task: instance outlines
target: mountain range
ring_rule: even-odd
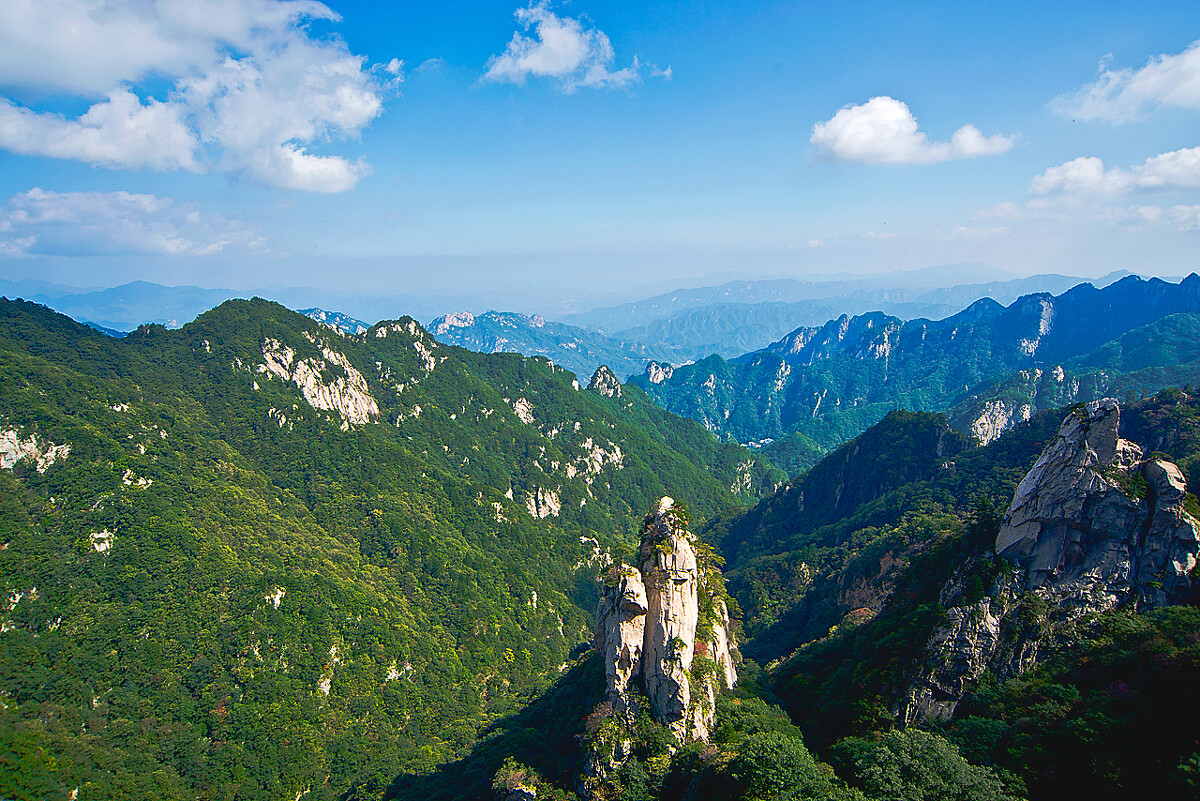
[[[439,344],[411,318],[383,322],[350,337],[271,302],[229,301],[177,330],[148,325],[116,340],[30,302],[0,301],[0,577],[4,596],[0,640],[0,796],[64,799],[80,786],[85,798],[334,797],[372,777],[427,771],[472,743],[484,725],[514,708],[523,694],[556,676],[577,646],[590,638],[596,564],[621,549],[659,497],[676,491],[700,517],[751,500],[783,478],[758,457],[654,406],[642,393],[601,370],[588,387],[544,360],[511,354],[481,355]]]
[[[989,297],[1006,304],[1023,295],[1038,292],[1062,292],[1080,282],[1081,278],[1054,274],[1020,277],[978,265],[947,265],[922,269],[888,272],[862,276],[818,277],[807,280],[785,278],[731,281],[715,286],[679,289],[642,300],[561,316],[561,322],[607,332],[624,331],[672,317],[682,312],[717,304],[756,305],[770,303],[801,304],[795,308],[805,315],[805,302],[822,301],[840,303],[850,302],[867,310],[880,310],[906,319],[920,316],[941,317],[959,310],[980,298]],[[1104,286],[1130,274],[1120,270],[1097,280],[1097,285]],[[843,307],[838,313],[855,313],[855,308]]]
[[[1173,283],[1135,278],[975,303],[942,321],[845,312],[731,360],[713,354],[689,366],[657,360],[626,384],[609,366],[577,374],[552,357],[471,350],[442,342],[410,316],[372,324],[314,307],[301,314],[264,299],[227,300],[176,329],[153,323],[113,338],[31,301],[0,301],[0,796],[19,799],[428,799],[734,801],[1125,798],[1132,787],[1167,801],[1196,798],[1200,783],[1194,712],[1200,702],[1200,501],[1200,404],[1190,387],[1200,353],[1200,276]],[[561,348],[573,331],[530,316],[480,314],[497,331],[539,330]],[[473,328],[461,315],[432,327]]]
[[[891,273],[872,277],[850,276],[802,281],[790,279],[728,282],[719,286],[685,289],[620,306],[559,316],[546,331],[545,317],[512,312],[458,313],[441,316],[428,326],[444,341],[484,352],[514,352],[542,355],[585,376],[604,363],[623,377],[642,371],[649,360],[683,363],[717,353],[729,359],[764,346],[800,325],[815,325],[844,313],[853,314],[879,309],[906,319],[917,316],[940,317],[956,312],[981,296],[993,297],[1005,302],[1030,291],[1060,291],[1079,281],[1065,276],[1045,275],[1020,278],[978,266],[957,266]],[[270,287],[250,291],[162,285],[141,281],[104,289],[84,289],[31,280],[0,282],[0,294],[39,302],[111,335],[120,335],[148,322],[176,328],[226,299],[267,296],[293,308],[342,316],[355,326],[367,327],[374,320],[455,302],[408,295],[380,296],[298,287]],[[994,279],[989,283],[959,285],[964,276]],[[1116,278],[1117,274],[1101,279],[1102,284]],[[464,326],[466,316],[477,322]]]
[[[1058,296],[1042,293],[1022,296],[1007,307],[986,297],[944,320],[903,320],[878,312],[836,318],[821,326],[801,327],[763,349],[730,360],[714,355],[689,365],[651,364],[643,375],[630,379],[666,408],[699,421],[716,434],[748,443],[771,441],[768,452],[793,472],[812,463],[813,456],[864,430],[893,408],[951,411],[960,427],[986,440],[1035,409],[1113,394],[1142,394],[1194,381],[1200,374],[1191,333],[1200,304],[1200,277],[1193,274],[1177,284],[1129,276],[1101,289],[1085,282]],[[1056,386],[1039,405],[1031,383],[1044,389],[1047,382]]]

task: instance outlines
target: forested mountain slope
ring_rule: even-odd
[[[1019,371],[1064,385],[1065,390],[1047,396],[1071,401],[1086,400],[1111,391],[1145,392],[1196,381],[1200,367],[1185,335],[1170,337],[1176,346],[1150,349],[1148,343],[1157,339],[1147,326],[1167,327],[1164,317],[1200,312],[1200,277],[1193,274],[1178,284],[1130,276],[1101,290],[1084,283],[1057,297],[1044,293],[1022,297],[1007,307],[986,298],[944,321],[914,320],[905,323],[879,312],[835,319],[822,326],[798,329],[773,345],[730,362],[716,355],[680,368],[653,363],[644,375],[631,379],[666,408],[697,420],[713,431],[747,443],[798,435],[808,452],[835,447],[897,408],[945,411],[956,403],[964,404],[960,425],[969,432],[981,417],[998,430],[1029,414],[988,405],[992,398],[978,389],[988,381],[1001,381]],[[1181,317],[1176,329],[1194,328],[1194,321]]]
[[[0,796],[49,798],[173,798],[331,798],[371,778],[429,769],[468,746],[485,723],[514,708],[522,694],[557,673],[571,649],[590,638],[597,558],[631,543],[641,512],[669,490],[706,515],[762,492],[778,475],[736,445],[718,443],[697,424],[671,416],[603,373],[587,389],[559,367],[514,355],[483,356],[438,344],[410,318],[378,324],[351,338],[270,302],[231,300],[178,331],[146,326],[117,341],[31,303],[0,301],[0,591]]]
[[[706,533],[728,559],[726,577],[745,618],[745,653],[769,665],[768,684],[782,699],[810,745],[848,776],[883,731],[918,725],[947,736],[973,762],[994,767],[1010,790],[1039,799],[1084,791],[1092,798],[1122,798],[1134,785],[1168,798],[1193,798],[1197,789],[1194,710],[1200,678],[1200,578],[1196,572],[1196,466],[1200,453],[1200,400],[1177,389],[1119,409],[1109,401],[1034,415],[984,447],[969,448],[938,416],[895,412],[749,511],[713,523]],[[1032,525],[1049,542],[1021,550]]]

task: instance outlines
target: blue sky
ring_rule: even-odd
[[[802,276],[980,262],[1021,274],[1050,271],[1096,276],[1119,269],[1176,276],[1200,268],[1200,9],[1193,3],[719,3],[709,2],[373,3],[264,0],[6,0],[0,7],[0,276],[104,287],[135,279],[239,288],[287,285],[450,296],[469,288],[528,308],[589,292],[737,274]]]

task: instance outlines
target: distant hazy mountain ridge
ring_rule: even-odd
[[[990,297],[1006,305],[1022,295],[1038,292],[1062,292],[1079,283],[1081,278],[1054,274],[1015,278],[1009,274],[976,265],[952,265],[923,269],[829,279],[775,279],[730,281],[721,285],[677,290],[642,300],[560,317],[563,322],[609,332],[626,331],[691,310],[714,305],[800,304],[796,309],[804,314],[805,304],[822,305],[833,304],[838,309],[823,319],[870,310],[880,310],[905,319],[920,317],[939,318],[956,312],[981,297]],[[1097,280],[1097,285],[1103,286],[1129,274],[1121,271]]]
[[[666,346],[655,349],[635,342],[623,340],[562,323],[547,321],[539,315],[529,316],[513,312],[492,311],[479,315],[464,311],[434,319],[429,326],[429,331],[440,341],[483,353],[508,352],[542,356],[582,377],[590,376],[599,366],[606,365],[618,375],[626,377],[642,371],[649,360],[674,360],[680,355]]]
[[[1115,388],[1143,393],[1200,377],[1200,364],[1185,332],[1191,327],[1180,322],[1157,338],[1135,332],[1170,315],[1200,313],[1200,278],[1193,274],[1178,284],[1128,277],[1101,290],[1086,283],[1056,297],[1047,293],[1023,296],[1006,307],[990,299],[981,299],[959,313],[940,321],[919,319],[906,322],[880,312],[840,317],[818,327],[802,327],[763,349],[728,361],[716,355],[669,371],[657,363],[632,380],[666,408],[697,420],[713,431],[747,443],[799,432],[829,448],[856,434],[894,408],[945,411],[957,402],[966,403],[984,382],[1000,380],[1019,371],[1038,370],[1059,377],[1064,365],[1075,371],[1065,385],[1074,391],[1056,395],[1054,400],[1092,400],[1091,392],[1109,392]],[[1104,372],[1108,379],[1084,379],[1075,375]],[[1125,346],[1109,343],[1122,337],[1134,337]],[[1114,384],[1115,375],[1131,376]]]

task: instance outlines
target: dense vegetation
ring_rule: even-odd
[[[0,615],[0,796],[63,798],[78,786],[81,798],[325,798],[405,772],[425,772],[469,747],[487,724],[517,708],[525,692],[557,674],[572,648],[589,640],[597,559],[628,542],[642,513],[663,493],[679,494],[706,515],[768,487],[777,474],[736,445],[718,443],[698,425],[663,413],[635,391],[611,398],[579,388],[569,372],[517,355],[482,356],[438,345],[410,319],[377,326],[362,337],[344,337],[274,303],[232,300],[176,332],[149,325],[120,340],[108,338],[31,303],[0,302],[0,428],[38,448],[69,444],[70,453],[39,470],[32,457],[0,471],[0,584],[6,602]],[[355,392],[357,374],[379,413],[353,419],[354,406],[318,405]],[[312,380],[302,392],[302,362]]]
[[[1006,308],[988,297],[943,320],[902,320],[877,312],[841,317],[822,326],[798,329],[768,347],[728,362],[717,354],[675,369],[670,377],[652,382],[649,375],[631,379],[667,409],[702,422],[715,432],[748,443],[800,434],[824,450],[832,450],[898,408],[952,413],[955,425],[968,433],[980,416],[997,413],[995,401],[1008,401],[1003,417],[1020,420],[1022,405],[1034,412],[1109,395],[1137,398],[1170,386],[1199,382],[1200,368],[1195,336],[1200,305],[1200,277],[1192,275],[1177,284],[1129,277],[1101,290],[1084,283],[1055,298],[1046,293],[1021,297]],[[791,447],[779,461],[803,470],[815,461],[815,452],[806,464]]]
[[[947,602],[941,595],[953,576],[963,604],[976,602],[1009,567],[992,550],[1002,511],[1018,482],[1056,431],[1064,412],[1038,415],[991,444],[937,457],[934,443],[951,432],[933,415],[893,414],[747,513],[715,521],[708,531],[729,559],[729,588],[742,607],[748,636],[743,652],[771,665],[767,681],[814,748],[848,778],[861,764],[863,748],[900,748],[890,737],[920,737],[912,730],[896,731],[897,706],[934,628],[944,619]],[[1164,798],[1192,798],[1197,790],[1196,689],[1200,673],[1200,616],[1194,606],[1168,608],[1143,616],[1121,607],[1056,630],[1039,667],[1013,679],[989,677],[966,695],[954,718],[933,731],[957,746],[972,765],[991,768],[1004,793],[1041,799],[1081,794],[1097,798],[1126,798],[1130,788],[1149,789]],[[1177,461],[1194,490],[1200,442],[1200,400],[1186,391],[1169,390],[1123,409],[1121,435]],[[1055,612],[1031,594],[1016,609],[1017,620],[1039,628]],[[919,773],[941,745],[914,761]],[[896,457],[882,468],[874,462],[887,453]],[[936,792],[927,797],[957,797],[951,792]],[[890,797],[924,797],[897,791]]]
[[[945,609],[939,594],[955,575],[963,602],[975,602],[1008,567],[992,551],[1002,511],[1018,482],[1056,431],[1064,412],[1038,415],[986,447],[973,447],[936,415],[896,412],[749,511],[714,517],[705,533],[729,561],[726,577],[745,618],[744,652],[770,665],[766,673],[747,660],[737,689],[718,700],[718,722],[712,742],[673,750],[663,728],[642,720],[610,797],[643,801],[666,799],[1047,799],[1080,792],[1099,798],[1125,798],[1130,787],[1151,788],[1164,799],[1193,798],[1197,785],[1195,696],[1200,670],[1200,619],[1195,608],[1172,607],[1143,617],[1118,609],[1059,633],[1044,664],[1014,680],[987,679],[966,696],[955,719],[932,727],[898,729],[895,706]],[[607,730],[598,665],[586,659],[522,713],[499,723],[470,757],[425,778],[407,778],[391,787],[398,798],[487,796],[487,788],[537,787],[539,797],[572,798],[586,745]],[[1125,409],[1121,434],[1189,465],[1200,450],[1200,400],[1174,389]],[[1036,626],[1047,613],[1031,595],[1018,612]]]
[[[963,601],[978,600],[1008,567],[991,552],[1002,511],[1065,413],[1040,413],[981,448],[933,414],[896,411],[772,493],[785,476],[754,454],[656,406],[640,387],[599,380],[592,390],[544,359],[474,353],[437,343],[411,319],[388,322],[349,338],[264,300],[228,302],[177,331],[149,325],[117,341],[32,304],[0,301],[0,439],[29,453],[0,474],[0,797],[78,799],[483,798],[518,787],[538,787],[538,798],[575,799],[581,761],[608,726],[599,661],[589,648],[597,566],[632,545],[637,522],[663,493],[685,499],[726,568],[731,605],[744,626],[739,688],[719,698],[713,741],[674,748],[664,727],[642,718],[608,797],[641,801],[741,799],[1041,799],[1081,793],[1104,800],[1146,788],[1165,800],[1194,797],[1200,777],[1195,715],[1200,675],[1200,617],[1193,605],[1138,616],[1119,608],[1059,633],[1036,668],[1014,678],[989,677],[972,687],[952,721],[900,730],[895,704],[946,606],[940,593],[954,575]],[[1200,401],[1185,387],[1124,408],[1121,434],[1178,462],[1194,493],[1200,480]],[[1106,365],[1159,370],[1191,335],[1191,316],[1180,315],[1104,343]],[[1048,614],[1031,595],[1017,610],[1035,627]],[[809,440],[781,440],[777,453],[802,453]]]

